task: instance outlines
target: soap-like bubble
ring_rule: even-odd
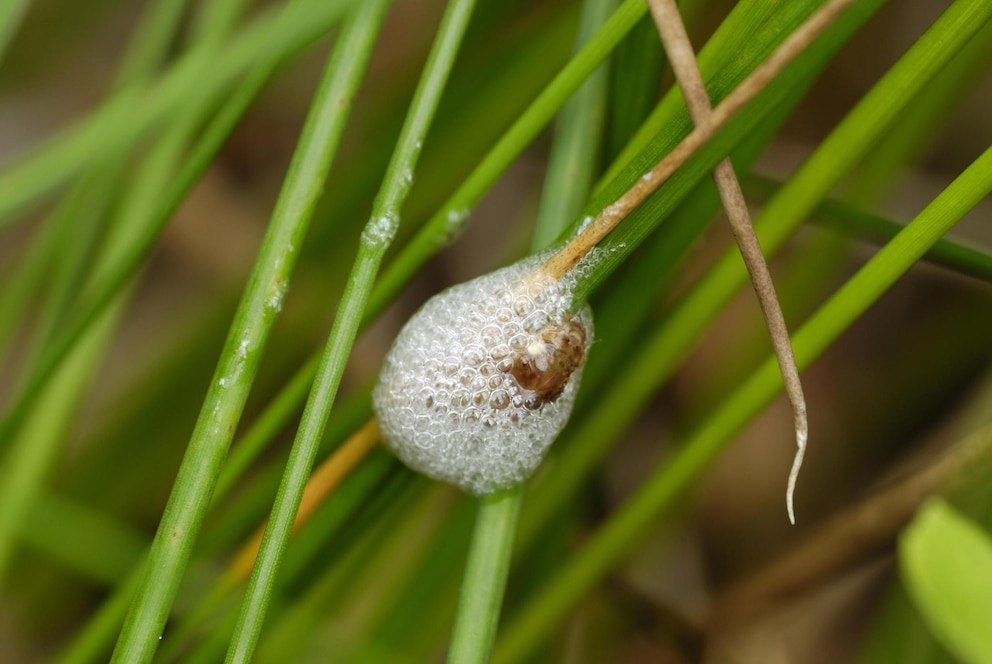
[[[574,279],[536,281],[533,275],[545,257],[536,256],[451,288],[431,298],[404,326],[389,352],[373,394],[373,404],[386,445],[408,466],[438,480],[446,481],[478,496],[518,485],[532,474],[569,417],[579,386],[583,364],[593,338],[592,315],[588,306],[576,307],[571,295]]]

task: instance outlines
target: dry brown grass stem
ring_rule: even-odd
[[[560,279],[629,214],[656,190],[731,118],[759,93],[845,9],[855,0],[830,0],[789,36],[768,59],[757,68],[673,149],[616,201],[602,210],[587,227],[538,269],[535,278],[541,280],[548,278]]]
[[[789,476],[787,495],[787,509],[790,522],[795,523],[793,496],[798,473],[805,451],[808,434],[807,409],[798,369],[796,365],[789,334],[770,273],[754,229],[747,204],[729,156],[719,163],[713,173],[713,178],[766,322],[783,379],[786,393],[792,406],[797,444],[796,458]],[[674,0],[649,0],[648,4],[660,35],[663,46],[686,102],[690,115],[697,126],[703,124],[713,114],[712,106],[688,35]]]
[[[311,517],[330,494],[368,454],[381,438],[377,420],[373,417],[337,449],[312,473],[306,485],[294,523],[293,529],[294,533]],[[250,576],[264,533],[264,523],[243,546],[235,557],[224,578],[229,585],[235,585],[245,580]]]

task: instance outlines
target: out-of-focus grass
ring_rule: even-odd
[[[645,601],[661,612],[694,611],[724,575],[749,568],[748,551],[787,547],[778,495],[738,553],[716,548],[708,532],[730,532],[720,515],[738,513],[779,480],[790,430],[765,423],[760,455],[735,478],[747,500],[657,519],[643,498],[694,459],[678,490],[694,487],[711,460],[774,395],[776,381],[767,364],[755,369],[768,344],[754,314],[733,299],[744,274],[713,219],[719,204],[705,173],[729,151],[746,184],[768,251],[785,251],[773,266],[789,317],[805,316],[855,267],[851,246],[891,243],[807,327],[796,342],[805,363],[877,296],[882,307],[912,296],[913,311],[934,311],[926,326],[906,311],[889,320],[872,315],[852,327],[830,357],[868,347],[864,379],[877,394],[855,405],[836,397],[822,362],[812,372],[813,462],[804,470],[810,521],[839,502],[825,493],[831,483],[856,491],[949,416],[988,356],[979,349],[988,289],[953,273],[989,278],[988,238],[964,228],[957,244],[929,234],[927,258],[951,269],[920,272],[897,288],[864,277],[918,256],[896,252],[906,211],[925,207],[898,179],[908,172],[935,197],[986,145],[953,151],[938,130],[964,108],[980,108],[990,40],[987,6],[970,0],[919,10],[910,36],[891,32],[913,9],[863,0],[605,243],[615,250],[587,286],[597,315],[597,333],[578,410],[525,497],[503,620],[545,659],[570,658],[687,657],[669,622],[645,620]],[[19,110],[56,100],[60,59],[115,31],[131,30],[136,51],[119,69],[120,91],[87,112],[68,106],[50,117],[80,117],[74,128],[1,160],[0,343],[7,422],[0,461],[0,513],[22,516],[0,526],[0,556],[12,554],[0,594],[0,660],[36,660],[63,646],[64,662],[105,660],[135,588],[139,565],[159,520],[217,357],[236,357],[240,334],[221,351],[251,259],[230,237],[209,234],[220,217],[258,242],[268,210],[239,208],[273,203],[268,183],[280,181],[330,34],[347,3],[246,6],[247,19],[238,21],[238,0],[191,7],[169,0],[149,4],[143,28],[131,28],[115,0],[104,0],[59,44],[46,45],[38,21],[78,10],[59,2],[32,3],[15,33],[17,2],[0,11],[0,92]],[[616,197],[690,127],[678,92],[658,89],[669,80],[644,3],[628,0],[587,50],[570,60],[579,11],[567,3],[479,2],[429,135],[397,240],[370,306],[317,453],[321,459],[369,417],[368,388],[384,348],[407,313],[469,264],[472,275],[524,251],[540,209],[542,242]],[[399,0],[391,6],[334,167],[311,182],[321,194],[310,233],[294,242],[300,268],[268,342],[250,398],[245,384],[226,438],[235,437],[215,491],[197,492],[196,510],[207,511],[185,575],[172,569],[174,601],[159,602],[157,621],[171,615],[159,654],[165,661],[215,661],[228,649],[239,597],[216,588],[229,559],[271,509],[292,432],[316,366],[314,354],[347,283],[355,244],[395,144],[443,4]],[[384,451],[376,451],[292,539],[274,585],[255,660],[421,661],[441,653],[450,633],[475,510],[456,492],[415,478]],[[818,2],[696,0],[682,4],[714,100],[724,97]],[[580,613],[583,635],[559,642],[554,624],[565,612],[534,617],[531,600],[550,576],[558,584],[595,557],[597,573],[569,586],[572,602],[594,595],[595,613]],[[567,157],[552,158],[543,211],[538,203],[549,145],[575,132],[559,149],[576,148],[598,193],[565,201],[563,183],[574,182]],[[910,612],[885,608],[865,661],[899,652],[891,636],[919,628]],[[712,445],[690,446],[625,504],[663,453],[660,444],[690,425]],[[667,555],[650,570],[595,551],[657,551],[656,531],[690,544],[680,557]],[[580,121],[558,112],[594,70],[604,91],[607,99]],[[204,237],[229,273],[199,271],[187,249],[190,237]],[[948,221],[976,198],[944,196],[920,217]],[[775,158],[797,145],[810,158],[791,176],[763,177],[793,169]],[[801,100],[829,90],[856,110],[817,108]],[[216,39],[210,67],[195,66],[202,40]],[[844,432],[861,429],[868,440],[860,451],[843,446]],[[856,651],[855,630],[823,641]],[[815,603],[802,614],[826,625],[829,611]],[[932,23],[932,31],[895,65],[898,55]],[[661,424],[659,429],[625,427],[640,416]],[[591,581],[608,572],[616,582],[596,592]],[[846,235],[800,226],[811,218]],[[96,315],[97,305],[116,307],[116,320]],[[5,125],[26,122],[20,111],[4,113]],[[133,303],[111,305],[129,287]],[[709,493],[722,495],[718,471]],[[618,537],[616,522],[635,524]],[[698,572],[710,560],[712,579]]]

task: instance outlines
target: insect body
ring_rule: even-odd
[[[516,379],[520,387],[533,393],[525,399],[524,406],[533,411],[546,403],[556,400],[565,388],[573,372],[584,364],[586,343],[586,332],[582,324],[571,318],[566,318],[560,323],[551,323],[541,330],[539,339],[535,340],[516,356],[509,373]]]

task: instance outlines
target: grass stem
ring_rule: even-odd
[[[257,642],[274,584],[325,425],[382,259],[398,229],[401,207],[412,185],[416,163],[450,73],[476,0],[452,0],[447,8],[380,190],[373,205],[372,215],[361,235],[359,249],[311,390],[249,582],[242,608],[226,658],[226,662],[244,662],[250,659]],[[383,15],[388,2],[380,0],[365,5],[361,11],[371,16]]]
[[[153,544],[141,583],[120,635],[112,660],[116,662],[146,662],[154,655],[210,499],[223,460],[250,389],[267,340],[287,288],[300,247],[342,133],[352,99],[364,73],[378,25],[353,24],[340,35],[312,105],[251,276],[234,319]]]
[[[789,36],[765,62],[761,65],[732,92],[669,153],[664,157],[619,198],[599,212],[589,225],[543,265],[536,276],[539,283],[549,277],[558,281],[634,210],[652,194],[730,120],[758,94],[855,0],[830,0]]]
[[[373,418],[348,439],[315,470],[306,483],[293,524],[293,532],[299,529],[314,513],[331,493],[366,456],[379,441],[379,433],[377,421]],[[231,587],[249,578],[261,546],[265,528],[264,523],[236,555],[224,578],[227,587]]]
[[[488,661],[494,643],[510,562],[513,539],[523,495],[522,486],[509,491],[481,498],[462,587],[457,616],[447,660],[450,664],[480,664]]]
[[[450,644],[449,662],[487,662],[496,637],[523,493],[521,486],[504,493],[481,498]],[[531,246],[535,250],[543,250],[552,243],[581,208],[589,194],[603,137],[606,91],[608,83],[606,67],[601,67],[574,95],[564,107],[559,118]],[[575,50],[579,53],[609,19],[613,0],[584,0]]]
[[[749,273],[752,285],[767,325],[793,411],[797,445],[797,450],[786,493],[787,512],[791,523],[795,524],[793,497],[798,474],[806,448],[808,436],[807,407],[785,320],[769,270],[751,220],[750,212],[732,163],[728,157],[719,163],[713,173],[713,178],[737,244]],[[677,6],[673,0],[649,0],[649,7],[658,29],[665,50],[693,121],[699,125],[712,113],[712,106],[690,41]]]

